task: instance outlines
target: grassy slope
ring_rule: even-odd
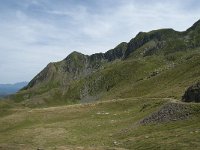
[[[132,98],[128,99],[114,100],[82,105],[75,105],[55,107],[30,109],[15,109],[17,108],[8,109],[8,113],[1,114],[0,123],[0,147],[3,149],[34,149],[38,148],[53,149],[64,149],[68,148],[75,149],[81,148],[90,149],[112,149],[116,148],[133,149],[195,149],[200,147],[199,137],[200,139],[200,105],[196,104],[190,104],[195,111],[194,112],[193,117],[188,120],[149,125],[138,126],[136,122],[154,111],[168,101],[165,99],[150,99],[146,98],[140,99],[135,99]]]
[[[121,96],[119,97],[138,97],[142,96],[149,97],[175,97],[179,99],[183,94],[186,88],[197,81],[200,80],[200,55],[199,51],[198,51],[191,53],[187,53],[187,54],[179,57],[178,60],[174,61],[174,67],[168,68],[168,66],[173,62],[167,62],[166,64],[170,63],[169,64],[169,65],[165,65],[157,68],[154,70],[158,70],[158,74],[148,79],[144,78],[137,82],[132,81],[132,84],[127,84],[123,86],[120,86],[122,90],[114,94]]]
[[[101,91],[102,99],[124,98],[131,97],[174,97],[180,99],[184,92],[186,88],[200,79],[200,53],[199,48],[195,50],[191,50],[178,52],[171,54],[163,56],[151,56],[143,58],[131,58],[128,60],[112,64],[104,69],[94,74],[90,77],[86,78],[87,83],[91,88],[91,94],[95,95]],[[75,93],[73,90],[69,93]],[[157,74],[153,75],[154,72],[157,72]],[[76,91],[79,92],[80,88]],[[76,89],[76,85],[74,89]]]
[[[120,61],[114,62],[110,64],[105,65],[104,68],[80,80],[74,81],[71,85],[67,92],[64,92],[58,88],[54,88],[40,95],[35,95],[34,97],[24,101],[22,97],[26,97],[27,91],[23,91],[15,95],[15,102],[19,102],[24,105],[31,107],[39,107],[61,105],[66,104],[79,103],[80,96],[80,92],[86,90],[90,97],[86,96],[81,102],[90,101],[90,98],[93,100],[98,99],[111,99],[116,98],[139,97],[174,97],[179,99],[184,94],[185,89],[200,79],[200,49],[195,49],[193,50],[188,50],[180,51],[166,55],[159,54],[159,56],[155,55],[143,57],[134,56],[124,61]],[[32,95],[40,90],[33,91],[29,90]],[[158,74],[153,75],[154,72],[158,72]],[[139,53],[137,50],[135,53]]]

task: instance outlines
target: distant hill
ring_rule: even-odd
[[[16,93],[16,92],[28,84],[28,82],[18,82],[20,83],[10,84],[0,84],[0,97],[3,97],[7,95]]]

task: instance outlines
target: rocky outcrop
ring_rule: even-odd
[[[165,45],[163,43],[173,37],[174,38],[178,38],[181,33],[176,31],[172,29],[162,29],[158,30],[154,30],[150,32],[139,32],[136,36],[136,37],[131,40],[128,44],[127,50],[126,50],[125,54],[125,58],[126,58],[133,52],[146,43],[150,41],[157,41],[157,46],[156,44],[157,49],[160,49],[164,47]]]
[[[120,43],[116,48],[115,46],[115,48],[108,51],[104,54],[105,59],[109,60],[107,61],[112,61],[118,59],[124,58],[125,52],[127,49],[128,44],[125,42]]]
[[[200,102],[200,82],[197,83],[188,88],[182,98],[182,101],[187,102]]]
[[[140,121],[140,124],[159,123],[173,121],[188,119],[190,115],[192,112],[189,105],[184,104],[180,103],[167,103],[157,111],[153,113],[149,116],[148,116]]]

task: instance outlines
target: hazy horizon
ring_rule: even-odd
[[[200,5],[200,1],[196,0],[180,0],[174,1],[170,0],[166,1],[152,0],[147,1],[145,0],[138,1],[132,0],[123,1],[119,0],[114,1],[110,0],[93,1],[87,0],[83,1],[79,0],[62,0],[58,1],[48,0],[0,0],[0,17],[2,21],[0,25],[0,30],[1,34],[0,41],[0,51],[1,55],[0,70],[1,71],[0,80],[0,84],[15,83],[25,81],[29,81],[45,67],[50,62],[60,61],[73,51],[78,51],[85,54],[89,54],[106,51],[113,48],[122,42],[127,42],[133,38],[138,32],[143,31],[145,32],[162,28],[172,28],[178,31],[183,31],[188,28],[200,18],[200,11],[198,7]]]

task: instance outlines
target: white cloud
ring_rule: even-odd
[[[122,41],[128,41],[136,35],[140,31],[148,31],[160,28],[173,28],[177,30],[184,30],[190,26],[199,19],[200,10],[197,8],[194,9],[189,7],[193,6],[194,1],[183,0],[171,1],[173,0],[163,1],[158,1],[154,0],[148,1],[143,0],[139,2],[131,0],[123,1],[95,1],[97,4],[86,3],[79,1],[70,4],[66,1],[61,1],[57,2],[49,0],[45,0],[41,1],[37,0],[26,0],[23,4],[21,0],[18,7],[12,8],[9,4],[5,10],[5,12],[0,13],[0,18],[4,18],[0,25],[0,30],[1,34],[0,39],[0,53],[2,57],[0,61],[0,71],[5,73],[0,74],[0,82],[15,82],[25,80],[29,80],[41,70],[49,62],[61,60],[74,50],[82,52],[86,54],[90,54],[98,52],[103,52],[114,47]],[[24,70],[26,70],[26,74],[24,74]]]

